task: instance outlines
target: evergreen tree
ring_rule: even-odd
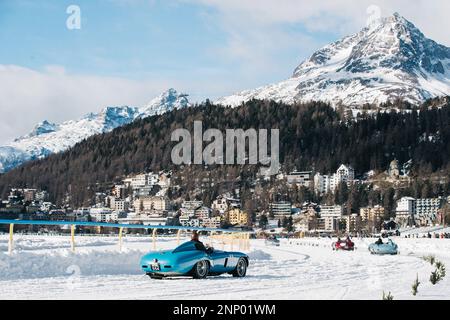
[[[264,214],[260,216],[259,225],[260,228],[265,229],[266,229],[266,228],[268,224],[268,219],[266,215]]]

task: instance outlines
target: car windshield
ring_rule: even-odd
[[[173,250],[174,254],[176,252],[189,251],[193,251],[197,250],[197,249],[194,242],[193,241],[189,241],[189,242],[184,243],[179,246]]]

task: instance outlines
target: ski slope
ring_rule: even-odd
[[[125,237],[120,253],[117,237],[76,237],[76,253],[71,253],[69,237],[59,236],[37,236],[15,235],[14,251],[11,256],[7,254],[8,235],[0,235],[0,299],[217,299],[381,299],[383,291],[392,293],[395,299],[450,299],[450,275],[434,286],[428,280],[433,267],[420,257],[431,254],[450,267],[450,240],[432,239],[394,239],[399,245],[401,253],[397,256],[373,256],[368,253],[367,246],[373,239],[355,239],[357,250],[353,252],[335,252],[331,250],[331,239],[282,240],[280,247],[266,246],[263,240],[251,240],[250,263],[247,278],[239,279],[227,275],[200,280],[185,278],[153,280],[142,274],[139,268],[139,258],[152,248],[151,237]],[[159,238],[158,249],[172,248],[176,246],[176,239]],[[417,274],[421,283],[417,297],[411,295],[411,286]],[[214,243],[215,248],[222,249],[221,243]]]

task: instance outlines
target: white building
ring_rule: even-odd
[[[228,202],[228,206],[229,208],[227,209],[237,208],[241,208],[241,202],[239,198],[233,198],[229,197],[227,198],[226,198]]]
[[[342,217],[343,213],[343,206],[339,205],[329,206],[325,205],[319,205],[320,211],[321,218],[323,216],[331,216]]]
[[[220,197],[212,202],[212,209],[217,211],[223,214],[228,210],[228,202],[225,197]]]
[[[316,173],[314,177],[314,188],[316,192],[322,194],[328,192],[330,189],[330,176],[328,175],[321,175],[320,173]]]
[[[180,210],[180,215],[179,220],[181,225],[185,226],[198,227],[205,224],[212,225],[217,225],[215,219],[210,218],[211,213],[211,209],[207,207],[203,206],[203,201],[184,201]],[[219,219],[219,226],[220,224],[220,217]]]
[[[41,202],[41,203],[45,201],[49,198],[49,193],[46,191],[37,191],[35,196],[35,200]]]
[[[324,216],[322,219],[322,217],[318,219],[323,221],[324,231],[329,232],[334,232],[338,231],[339,227],[339,220],[341,220],[337,218],[332,216]]]
[[[183,201],[182,204],[182,208],[184,208],[190,210],[194,210],[199,208],[199,207],[203,206],[203,202],[201,201],[194,200],[192,201]]]
[[[438,211],[441,207],[443,203],[443,198],[433,198],[417,199],[410,197],[403,197],[397,201],[396,214],[396,220],[401,224],[412,224],[413,222],[416,224],[425,226],[434,224],[438,217]]]
[[[82,208],[75,210],[70,214],[74,217],[76,221],[88,221],[88,218],[90,214],[90,209],[88,208]]]
[[[118,219],[120,223],[131,224],[137,224],[142,223],[143,225],[158,226],[163,226],[168,225],[170,218],[160,215],[152,214],[154,215],[147,215],[143,214],[145,215],[131,215],[126,218],[122,218]]]
[[[290,185],[294,185],[294,184],[300,187],[302,186],[308,188],[309,188],[311,184],[311,180],[312,172],[310,171],[306,171],[302,172],[294,171],[286,176],[287,182]]]
[[[49,202],[43,202],[41,205],[40,210],[44,212],[48,212],[54,207],[53,203]]]
[[[116,198],[113,203],[112,206],[112,207],[114,211],[127,212],[129,208],[129,204],[128,201],[123,200],[119,199]]]
[[[170,175],[164,172],[160,174],[159,177],[158,185],[162,187],[160,188],[168,188],[170,187],[171,181]]]
[[[126,212],[129,210],[129,201],[119,198],[113,196],[109,196],[106,201],[106,205],[111,209],[115,211]]]
[[[187,207],[189,208],[185,208],[182,204],[182,206],[179,211],[180,211],[180,214],[179,221],[182,226],[193,226],[190,224],[197,224],[197,222],[189,222],[192,220],[199,220],[195,218],[195,209],[192,209],[190,205],[187,204]]]
[[[316,192],[321,194],[329,192],[334,192],[340,183],[345,183],[349,186],[355,179],[355,174],[354,170],[351,166],[342,164],[338,169],[333,175],[322,175],[318,172],[314,177],[314,188]]]
[[[341,182],[350,183],[348,182],[353,182],[355,175],[354,169],[350,166],[342,164],[338,169],[335,174],[335,184],[337,184]]]
[[[97,222],[116,222],[118,219],[118,212],[114,211],[113,211],[109,208],[91,208],[90,211],[90,215],[93,220]]]
[[[133,196],[136,198],[150,196],[152,193],[154,186],[150,185],[151,186],[145,186],[133,189]]]
[[[338,231],[339,225],[339,220],[341,220],[343,215],[343,207],[339,205],[331,206],[321,205],[320,208],[320,212],[319,225],[323,226],[324,231],[331,232],[333,232]]]
[[[210,217],[212,218],[207,218],[202,220],[201,223],[203,227],[208,228],[220,228],[221,224],[221,217]]]
[[[186,216],[180,216],[179,221],[182,226],[189,227],[200,227],[200,220],[198,219],[193,218]]]
[[[409,197],[402,197],[401,199],[397,201],[396,208],[396,221],[401,225],[412,225],[414,221],[415,217],[416,207],[415,209],[416,203],[416,202],[415,198]]]
[[[443,203],[443,198],[426,198],[424,199],[416,199],[415,208],[415,213],[414,217],[416,221],[420,221],[420,225],[430,225],[434,224],[438,217],[438,211],[441,207]]]
[[[159,180],[159,174],[147,173],[145,174],[141,174],[134,176],[128,178],[123,180],[124,184],[130,186],[134,189],[136,189],[148,186],[152,186],[157,184]]]
[[[278,202],[270,203],[269,205],[269,209],[272,215],[276,218],[290,217],[292,213],[292,205],[290,202],[282,201],[283,202]]]

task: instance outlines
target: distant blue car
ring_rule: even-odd
[[[208,276],[214,276],[228,273],[236,277],[245,277],[249,263],[249,258],[246,254],[239,252],[230,252],[215,250],[212,248],[205,248],[200,242],[190,241],[179,246],[173,250],[169,250],[156,252],[151,252],[145,255],[141,259],[141,267],[144,272],[153,279],[161,279],[165,277],[186,276],[191,276],[197,279],[202,279]]]
[[[394,243],[390,238],[387,243],[374,243],[369,245],[369,250],[372,254],[385,255],[394,255],[398,254],[398,245]]]

